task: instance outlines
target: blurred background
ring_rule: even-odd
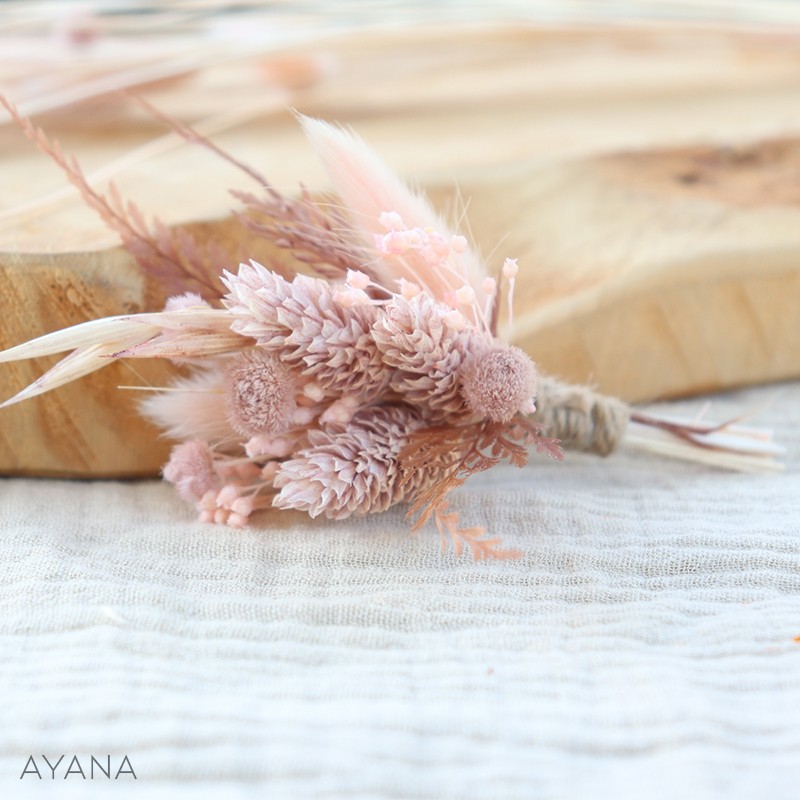
[[[424,190],[469,236],[493,270],[507,257],[519,258],[520,274],[512,338],[524,346],[545,371],[638,402],[800,376],[800,206],[800,5],[792,0],[664,2],[370,2],[4,2],[0,3],[0,90],[81,163],[92,184],[105,192],[111,180],[144,211],[171,225],[198,225],[209,239],[226,236],[232,188],[252,188],[244,175],[203,148],[186,144],[130,97],[133,91],[173,117],[191,124],[286,192],[323,189],[327,181],[302,136],[292,110],[352,126],[407,180]],[[17,288],[0,296],[6,308],[28,309],[5,315],[4,345],[93,316],[152,307],[153,293],[119,252],[119,239],[81,200],[58,169],[3,115],[0,119],[0,265]],[[19,417],[26,441],[0,447],[0,468],[35,472],[48,462],[70,470],[70,454],[35,453],[33,430],[42,429],[41,418]],[[83,405],[102,407],[120,376],[101,373],[81,387]],[[129,472],[155,468],[133,447]],[[7,396],[30,377],[19,372],[0,387]],[[102,411],[93,410],[86,435],[100,437]],[[97,452],[113,447],[116,426],[109,424]],[[37,409],[18,413],[46,415],[45,398]]]

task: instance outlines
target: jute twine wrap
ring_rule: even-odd
[[[534,416],[535,421],[544,425],[544,435],[559,438],[563,446],[568,449],[591,452],[604,456],[610,454],[622,441],[630,416],[630,407],[622,401],[596,393],[587,387],[567,384],[550,377],[540,376],[536,402],[537,410]]]

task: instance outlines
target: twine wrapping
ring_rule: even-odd
[[[536,403],[537,407],[534,419],[543,425],[545,434],[560,439],[563,446],[568,449],[590,452],[604,456],[614,451],[624,436],[631,413],[630,407],[623,401],[597,393],[587,387],[568,384],[551,377],[540,376]]]

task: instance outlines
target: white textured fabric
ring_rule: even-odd
[[[164,485],[3,480],[0,600],[0,791],[4,797],[46,794],[50,797],[439,798],[796,798],[800,789],[800,572],[800,384],[749,391],[718,400],[713,411],[722,418],[779,395],[762,418],[790,448],[787,473],[773,476],[736,475],[625,452],[606,460],[572,455],[565,465],[534,457],[527,469],[502,468],[472,481],[457,503],[465,521],[485,524],[528,555],[518,562],[481,563],[441,556],[435,532],[409,538],[400,512],[337,524],[311,522],[299,514],[277,512],[258,530],[237,531],[199,524]],[[63,780],[18,780],[29,754],[128,755],[139,780]],[[690,412],[702,404],[692,401],[677,408]]]

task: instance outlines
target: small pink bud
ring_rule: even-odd
[[[202,510],[198,517],[198,521],[205,523],[214,523],[214,513],[208,510]]]
[[[307,426],[316,418],[316,411],[314,407],[299,407],[293,412],[292,419],[292,424],[299,426]]]
[[[245,451],[248,456],[252,458],[282,458],[291,454],[294,445],[292,439],[281,437],[257,436],[250,439],[245,445]]]
[[[518,259],[513,259],[507,258],[504,262],[502,270],[504,276],[508,279],[512,279],[517,275],[518,271],[518,265],[517,263]]]
[[[405,299],[409,300],[416,296],[420,293],[421,289],[416,283],[410,282],[402,278],[399,280],[400,286],[400,293]]]
[[[466,238],[461,235],[453,235],[450,241],[450,245],[454,252],[461,254],[467,251],[468,247],[468,243]]]
[[[258,435],[253,437],[245,443],[244,448],[247,455],[251,458],[258,458],[259,456],[266,455],[267,449],[271,447],[273,437],[261,435]]]
[[[381,242],[378,248],[382,253],[398,255],[409,249],[408,232],[393,231],[382,237]]]
[[[415,228],[403,233],[407,248],[418,249],[427,241],[427,236],[423,230],[419,228]]]
[[[309,382],[303,388],[303,393],[306,397],[315,402],[320,402],[324,397],[324,391],[320,385],[314,382]]]
[[[331,404],[325,412],[321,415],[320,420],[323,424],[338,423],[346,424],[350,421],[357,407],[353,401],[352,396],[344,396],[343,398]]]
[[[384,211],[379,216],[379,223],[389,231],[397,231],[402,230],[405,226],[403,220],[397,212],[389,211]]]
[[[227,510],[222,508],[218,508],[214,514],[213,521],[217,524],[226,524],[229,514]]]
[[[355,270],[348,270],[346,282],[351,288],[363,290],[367,288],[370,282],[369,276],[361,271]]]
[[[456,298],[460,304],[471,305],[474,303],[476,297],[475,292],[470,286],[464,286],[456,291]]]
[[[463,330],[466,326],[466,320],[459,310],[453,310],[445,315],[443,319],[445,324],[452,330],[457,332]]]
[[[208,490],[198,502],[197,506],[200,509],[213,512],[216,508],[216,503],[217,491],[213,490]]]
[[[244,517],[248,516],[252,513],[254,506],[254,498],[252,495],[243,497],[238,498],[230,505],[231,511]]]
[[[435,231],[434,231],[429,234],[429,242],[431,247],[436,254],[441,257],[446,256],[449,252],[450,248],[450,244],[446,238],[441,234]]]
[[[219,492],[216,499],[216,503],[217,507],[230,508],[232,502],[241,496],[241,486],[237,484],[232,483],[230,484],[226,484]]]
[[[489,277],[485,277],[482,283],[482,289],[485,294],[491,296],[495,294],[497,286],[496,279]]]
[[[226,523],[229,527],[238,528],[243,528],[247,526],[248,520],[247,516],[239,514],[234,512],[228,515]]]

